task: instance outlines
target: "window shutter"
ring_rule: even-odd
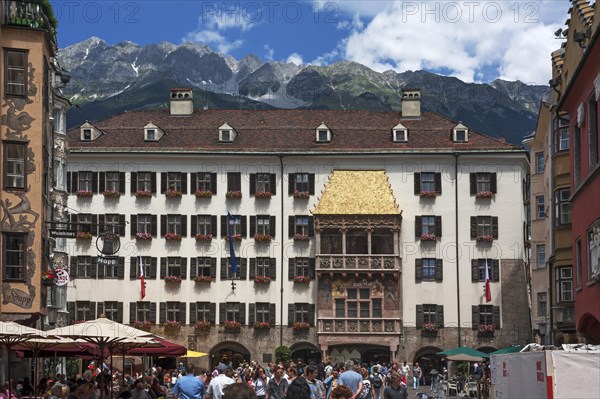
[[[133,237],[135,237],[137,233],[137,215],[133,214],[131,216],[131,224],[130,229],[132,238]]]
[[[470,219],[470,233],[471,239],[476,239],[477,235],[477,217],[475,216],[471,216]]]
[[[125,192],[125,173],[123,172],[119,172],[119,192],[122,194],[126,193]]]
[[[79,183],[79,172],[71,172],[72,177],[71,186],[70,184],[71,193],[73,194],[77,192],[78,191]]]
[[[247,258],[245,258],[239,259],[238,257],[238,263],[241,264],[240,269],[240,279],[245,281],[247,278],[247,271],[248,267],[247,262]]]
[[[196,236],[197,232],[197,215],[191,215],[191,219],[190,234],[193,239]]]
[[[78,267],[77,257],[75,256],[70,256],[69,266],[69,270],[70,278],[72,279],[76,279],[77,277],[77,265]]]
[[[210,261],[210,273],[211,277],[213,280],[216,279],[216,258],[211,258]]]
[[[420,258],[416,259],[415,260],[415,279],[416,283],[418,283],[422,282],[423,276],[422,259],[418,259]]]
[[[443,280],[443,259],[436,259],[435,262],[435,278],[436,282],[442,282]]]
[[[288,303],[288,325],[291,326],[292,326],[295,320],[295,304],[290,303],[289,305]]]
[[[125,225],[126,227],[125,215],[119,215],[119,228],[118,228],[120,237],[124,237],[125,235]]]
[[[269,304],[269,324],[273,327],[275,326],[276,322],[276,305],[274,304]]]
[[[137,306],[136,302],[130,302],[130,316],[129,321],[130,319],[130,324],[133,324],[137,319]]]
[[[276,217],[274,216],[270,216],[269,219],[269,225],[270,235],[273,237],[277,236],[276,235]]]
[[[289,238],[293,238],[295,233],[295,216],[293,215],[289,215],[288,218],[288,234]]]
[[[181,276],[182,280],[186,280],[187,278],[187,258],[183,257],[185,258],[181,258]]]
[[[156,279],[157,277],[157,259],[156,257],[152,257],[151,259],[150,276],[151,279]]]
[[[92,189],[93,193],[97,194],[98,192],[98,173],[96,172],[92,172]]]
[[[166,305],[168,305],[164,302],[161,302],[159,305],[159,323],[161,324],[166,322]]]
[[[423,305],[416,305],[416,327],[417,329],[421,329],[424,322],[424,309]]]
[[[97,276],[97,268],[98,270],[97,261],[97,257],[92,257],[91,260],[91,274],[90,272],[91,278],[95,279]]]
[[[435,173],[434,175],[434,179],[435,189],[436,193],[440,194],[442,193],[441,174],[442,173]]]
[[[216,239],[217,235],[217,217],[216,215],[212,215],[211,218],[211,233]]]
[[[419,173],[414,173],[414,193],[415,195],[419,195],[421,192],[421,174]]]
[[[70,322],[74,322],[75,320],[75,302],[67,302],[67,306],[68,318]]]
[[[197,173],[192,172],[191,174],[190,172],[190,194],[195,194],[195,193],[197,190]]]
[[[288,176],[288,194],[293,196],[295,183],[296,178],[296,174],[294,173],[289,173]]]
[[[315,174],[312,174],[312,173],[308,175],[309,185],[309,193],[310,195],[314,195],[315,193]]]
[[[309,304],[308,307],[308,319],[311,326],[315,326],[315,304]]]
[[[276,264],[276,258],[270,258],[269,269],[269,276],[272,280],[276,280],[276,269],[277,271]]]
[[[222,237],[226,237],[228,236],[227,223],[227,217],[226,215],[222,215],[221,218],[221,235]]]
[[[497,193],[497,174],[495,173],[490,173],[490,191],[493,193]]]
[[[194,280],[194,279],[197,275],[197,259],[196,257],[192,257],[190,260],[190,280]]]
[[[435,228],[437,238],[442,237],[442,216],[435,216]]]
[[[130,192],[133,196],[137,190],[137,172],[131,172],[130,175]]]
[[[249,185],[249,189],[250,195],[254,195],[256,190],[256,174],[250,174]]]
[[[250,237],[253,237],[256,233],[256,216],[250,216]]]
[[[167,231],[167,215],[160,215],[160,220],[161,226],[160,231],[161,229],[161,236],[164,237]]]
[[[315,279],[316,275],[316,259],[314,258],[309,258],[309,276],[311,279]]]
[[[150,320],[152,324],[155,324],[156,322],[156,303],[152,302],[150,304]]]
[[[422,216],[415,216],[415,235],[418,239],[421,236],[422,232]]]
[[[70,194],[72,194],[73,193],[72,186],[73,179],[72,172],[67,172],[67,189]]]
[[[166,172],[162,172],[161,175],[161,193],[164,194],[167,189],[167,174]]]
[[[247,225],[246,216],[241,216],[241,224],[240,222],[241,228],[241,232],[242,238],[247,238]]]
[[[228,265],[227,258],[221,258],[221,262],[220,279],[222,280],[226,280],[227,276],[227,271]]]
[[[99,172],[99,179],[98,183],[99,189],[99,193],[103,193],[105,191],[105,187],[106,173],[104,172]]]
[[[500,306],[493,306],[492,310],[493,314],[493,322],[495,326],[495,329],[500,329],[501,327],[500,310]]]
[[[477,193],[477,174],[475,173],[471,173],[469,174],[470,188],[470,194],[472,195],[476,195]]]
[[[98,215],[92,215],[92,219],[91,230],[92,235],[97,235],[98,233]]]
[[[187,188],[187,172],[182,172],[181,175],[181,182],[182,194],[186,194],[188,193]]]
[[[117,320],[115,320],[119,323],[123,323],[123,304],[122,302],[118,302],[117,305],[117,316],[116,314]]]
[[[220,324],[224,324],[224,323],[226,320],[226,303],[220,303],[219,306],[219,320]]]
[[[491,277],[493,282],[499,282],[500,280],[499,260],[495,259],[497,260],[492,260],[492,277]]]
[[[270,188],[272,195],[276,195],[277,190],[276,181],[276,174],[270,174],[269,177]]]
[[[241,325],[246,325],[246,304],[244,303],[240,303],[240,308],[239,312],[240,320],[239,320]]]
[[[152,172],[151,175],[151,189],[152,193],[156,193],[157,191],[157,174],[156,172]]]
[[[471,262],[472,282],[479,282],[479,272],[478,259],[472,259]]]
[[[216,323],[216,304],[214,303],[210,303],[209,306],[209,320],[214,326]]]
[[[195,302],[191,302],[190,305],[189,325],[194,325],[197,321],[197,303]]]
[[[289,258],[288,261],[288,280],[290,281],[294,280],[295,274],[295,265],[296,259],[294,258]]]
[[[492,219],[492,235],[494,239],[498,239],[498,217],[494,217],[490,218]]]
[[[443,328],[444,326],[444,309],[443,305],[438,305],[437,308],[437,323],[440,328]]]
[[[153,237],[157,237],[158,236],[157,227],[157,215],[151,215],[151,233]]]
[[[160,279],[164,279],[166,275],[167,262],[167,258],[163,257],[161,257],[160,260]]]
[[[186,302],[180,302],[179,307],[178,318],[177,316],[178,321],[184,324],[185,324],[187,320],[186,315]]]
[[[215,173],[211,173],[210,176],[210,185],[212,194],[215,195],[217,194],[217,174]]]
[[[314,237],[314,218],[313,216],[309,216],[308,221],[308,233],[309,237]]]
[[[472,329],[477,330],[480,323],[480,312],[479,305],[472,305]]]
[[[254,258],[250,258],[250,265],[249,276],[250,280],[254,280],[254,279],[256,275],[256,259]]]
[[[119,280],[123,280],[124,278],[125,260],[125,258],[123,257],[119,257],[118,260],[117,277]]]
[[[129,276],[132,280],[137,278],[137,271],[136,273],[137,268],[136,267],[138,258],[134,257],[130,257],[130,274]]]
[[[249,325],[252,326],[253,326],[255,322],[255,318],[256,306],[254,303],[250,303],[249,306]]]
[[[180,218],[181,225],[182,237],[187,237],[187,215],[181,215]]]

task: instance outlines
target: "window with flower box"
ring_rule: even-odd
[[[444,327],[444,309],[443,305],[429,304],[423,304],[421,305],[416,305],[416,325],[417,329],[421,329],[423,333],[430,333],[435,334],[439,328]]]
[[[130,185],[131,194],[138,196],[151,196],[152,193],[156,193],[156,172],[132,172],[130,178],[131,178]]]
[[[417,240],[426,241],[435,241],[442,236],[442,216],[424,215],[422,216],[415,216],[415,235]]]
[[[186,302],[161,302],[159,305],[159,323],[163,324],[167,321],[175,321],[184,324],[186,323]]]
[[[470,227],[471,239],[479,241],[488,242],[498,238],[498,217],[488,216],[471,216],[470,221]]]
[[[240,323],[241,325],[245,325],[246,319],[246,308],[245,303],[235,302],[228,302],[224,303],[219,303],[219,313],[220,311],[219,320],[220,324],[224,324],[225,321],[234,321]]]
[[[99,214],[98,217],[99,233],[102,234],[108,233],[113,234],[117,234],[122,237],[125,235],[125,215],[113,214]]]
[[[557,226],[571,224],[571,204],[569,199],[570,197],[570,189],[559,189],[554,192],[555,214],[555,225]]]
[[[99,172],[99,192],[104,194],[106,196],[117,196],[125,193],[125,172],[108,171],[110,172]]]
[[[88,321],[96,319],[96,303],[88,301],[76,301],[74,302],[67,302],[67,310],[69,314],[69,322],[73,323],[80,321]]]
[[[191,233],[192,237],[196,237],[198,239],[204,239],[208,240],[217,237],[217,216],[213,215],[191,215]]]
[[[309,326],[314,326],[315,320],[315,305],[307,303],[289,303],[288,306],[288,324],[292,325],[295,323],[308,323]]]
[[[481,332],[491,332],[493,335],[493,331],[500,328],[501,321],[500,320],[500,307],[491,305],[472,305],[472,328]],[[481,326],[492,326],[486,328]]]
[[[247,217],[239,215],[233,215],[229,223],[231,228],[231,234],[235,241],[237,235],[240,238],[247,238]],[[221,236],[228,239],[228,220],[227,215],[221,215]]]
[[[69,189],[70,194],[75,194],[79,196],[90,196],[98,193],[98,173],[90,171],[81,171],[77,172],[67,172],[67,185]]]
[[[190,279],[194,280],[197,277],[210,278],[211,282],[216,280],[216,258],[204,257],[194,257],[190,259]]]
[[[288,229],[289,237],[298,240],[304,240],[314,236],[314,217],[306,215],[290,215],[288,221]]]
[[[276,174],[260,173],[255,174],[250,174],[250,182],[249,184],[250,194],[258,198],[269,198],[271,196],[276,194]]]
[[[97,279],[124,279],[124,263],[125,265],[124,257],[117,257],[117,264],[99,264],[97,267]]]
[[[108,301],[104,302],[97,302],[97,310],[96,314],[99,316],[103,314],[105,318],[119,323],[123,323],[123,303],[114,301]]]
[[[293,196],[296,198],[308,198],[312,195],[314,195],[315,183],[315,175],[312,173],[290,173],[288,176],[288,194]]]
[[[257,278],[266,278],[272,280],[276,279],[276,258],[257,257],[259,258],[250,258],[250,263],[249,276],[250,280],[254,280]]]
[[[476,173],[470,173],[470,194],[479,197],[492,197],[497,191],[497,173],[490,173],[478,172]]]
[[[161,234],[164,238],[167,234],[171,235],[175,235],[181,237],[187,237],[187,215],[176,215],[170,214],[168,215],[161,215]]]
[[[230,193],[240,193],[241,195],[241,173],[239,172],[228,172],[227,175],[227,192]]]
[[[166,193],[167,191],[174,192],[178,192],[181,194],[187,194],[187,173],[177,172],[161,172],[161,192]]]
[[[250,235],[254,237],[259,242],[262,238],[266,241],[270,241],[270,238],[275,238],[276,228],[276,216],[260,215],[255,216],[250,216]]]
[[[191,194],[196,194],[196,196],[204,196],[209,197],[208,193],[215,195],[217,194],[217,173],[198,172],[200,173],[190,173],[190,190]]]
[[[27,186],[27,175],[25,169],[27,149],[27,143],[15,142],[4,142],[4,168],[6,172],[4,174],[4,188],[9,190],[14,189],[25,189]]]
[[[160,278],[163,279],[167,276],[177,276],[184,280],[187,278],[187,258],[177,257],[161,257]]]
[[[434,197],[442,193],[441,177],[441,173],[429,172],[423,172],[419,173],[414,173],[414,194],[427,197],[428,196]]]
[[[495,259],[490,259],[481,258],[477,259],[471,259],[472,282],[485,282],[486,269],[486,265],[487,265],[491,282],[499,282],[500,278],[499,260]]]
[[[194,324],[198,321],[207,321],[214,325],[216,324],[216,303],[206,302],[190,302],[190,324]]]
[[[220,279],[223,280],[233,279],[246,280],[247,278],[247,268],[248,270],[247,262],[247,258],[236,257],[237,263],[237,273],[232,273],[230,261],[229,257],[222,257],[221,260]]]
[[[290,258],[288,265],[288,278],[291,282],[297,278],[301,278],[300,281],[304,283],[304,278],[309,279],[307,281],[314,280],[316,276],[315,269],[315,258],[306,258],[300,257],[298,258]]]
[[[27,233],[21,233],[3,232],[2,235],[3,240],[2,245],[3,254],[2,258],[3,268],[2,272],[4,280],[25,280],[27,260]]]
[[[443,282],[443,259],[427,258],[420,258],[415,260],[415,280],[418,284],[423,281],[428,281]]]
[[[69,276],[73,279],[78,278],[82,278],[86,279],[91,278],[96,278],[97,274],[97,257],[87,256],[78,256],[76,257],[71,257],[71,262],[70,266],[71,276]]]
[[[136,321],[143,322],[156,323],[156,303],[152,302],[142,301],[136,302],[130,302],[130,324]]]
[[[87,214],[79,213],[81,214],[70,214],[70,224],[75,226],[79,237],[79,233],[87,233],[90,237],[97,234],[98,220],[97,215]]]
[[[276,305],[274,304],[260,302],[255,303],[249,303],[249,317],[248,324],[253,327],[257,323],[268,323],[271,327],[275,327]]]
[[[142,266],[144,270],[144,277],[146,280],[151,279],[156,279],[157,275],[157,265],[158,261],[156,257],[142,256],[141,259]],[[141,279],[140,270],[140,256],[130,257],[130,279]]]
[[[131,214],[131,235],[132,237],[144,240],[151,240],[152,238],[157,236],[157,215],[145,214]]]

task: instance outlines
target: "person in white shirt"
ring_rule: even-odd
[[[205,398],[208,399],[222,399],[224,389],[229,385],[236,382],[228,375],[233,371],[230,367],[222,363],[220,363],[217,368],[219,375],[211,380],[208,387]]]

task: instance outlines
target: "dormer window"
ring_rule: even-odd
[[[146,130],[146,140],[155,140],[156,134],[155,135],[156,131],[155,129],[150,129]]]
[[[97,139],[102,133],[102,132],[89,122],[86,122],[80,126],[80,140],[83,141],[93,141]]]
[[[92,139],[92,130],[90,129],[83,129],[82,140],[87,141],[91,141]]]
[[[144,141],[159,141],[161,138],[165,133],[158,126],[151,122],[150,122],[145,126],[144,127]]]
[[[399,124],[393,128],[393,141],[396,142],[407,142],[408,140],[408,129],[401,124]]]
[[[323,123],[316,129],[316,139],[317,143],[326,143],[331,141],[331,132],[329,128]]]
[[[223,125],[219,127],[219,141],[225,143],[229,143],[233,142],[237,135],[237,133],[231,126],[226,123],[223,124]]]
[[[461,123],[459,123],[453,130],[453,141],[456,143],[464,143],[468,142],[468,134],[469,130],[466,126]]]

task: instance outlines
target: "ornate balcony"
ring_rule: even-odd
[[[316,271],[327,272],[348,270],[355,271],[389,271],[391,272],[400,270],[400,257],[395,255],[317,255]]]
[[[383,334],[381,335],[389,334],[396,335],[400,333],[400,320],[397,318],[362,318],[358,319],[332,318],[319,318],[318,323],[318,334]]]

